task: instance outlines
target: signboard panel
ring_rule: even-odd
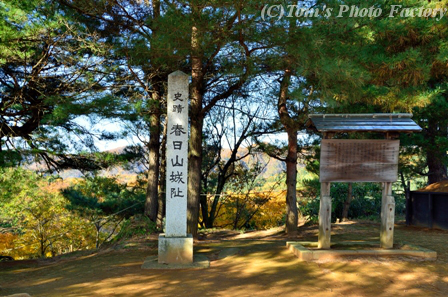
[[[320,182],[394,182],[397,180],[398,168],[399,144],[399,140],[352,140],[330,139],[323,139],[321,143],[320,174]]]

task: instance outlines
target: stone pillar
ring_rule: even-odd
[[[188,103],[189,95],[188,91],[189,81],[189,76],[180,71],[172,72],[168,77],[167,120],[167,144],[166,157],[167,161],[166,176],[166,217],[165,234],[160,234],[158,244],[158,262],[170,264],[187,264],[193,262],[193,239],[191,235],[187,233],[187,179],[188,157]]]
[[[381,219],[380,240],[380,244],[381,248],[392,249],[393,247],[394,220],[395,210],[395,203],[394,198],[392,195],[392,183],[390,182],[383,183],[382,198]]]
[[[331,205],[330,186],[330,182],[321,182],[321,194],[319,216],[319,224],[318,247],[320,249],[330,249],[331,243]]]

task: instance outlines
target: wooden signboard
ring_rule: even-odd
[[[394,182],[397,180],[398,168],[399,144],[399,140],[351,140],[329,139],[323,139],[321,143],[320,174],[320,182]]]

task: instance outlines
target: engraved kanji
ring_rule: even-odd
[[[180,93],[176,93],[175,95],[174,93],[174,97],[173,101],[183,101],[183,99],[181,99],[182,94]]]
[[[173,172],[171,172],[170,179],[171,182],[180,183],[185,184],[185,183],[183,179],[183,173],[178,171],[177,172],[176,174],[173,170]]]
[[[172,158],[171,160],[172,166],[175,167],[181,167],[183,166],[183,162],[184,160],[182,157],[180,163],[179,161],[179,157],[180,156],[176,155],[176,159],[175,162]]]
[[[173,144],[174,150],[181,150],[183,142],[181,141],[173,141]]]
[[[186,132],[185,132],[183,127],[181,126],[183,125],[175,124],[177,125],[173,125],[173,127],[171,129],[172,132],[169,134],[175,134],[175,136],[181,136],[181,134],[186,134]]]
[[[184,107],[182,105],[178,104],[179,105],[173,105],[173,112],[182,113],[182,111]]]
[[[180,197],[184,197],[183,192],[179,189],[181,188],[171,188],[171,196],[170,196],[171,198]]]

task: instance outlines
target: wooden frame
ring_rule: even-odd
[[[331,182],[383,182],[381,217],[380,244],[382,248],[393,249],[393,239],[395,202],[392,193],[392,182],[396,182],[398,175],[399,140],[396,140],[401,133],[408,133],[419,132],[423,129],[412,120],[412,114],[398,114],[390,113],[388,114],[311,114],[306,124],[308,130],[322,133],[320,168],[321,195],[319,215],[319,227],[318,248],[323,249],[329,249],[331,245],[331,203],[330,188]],[[332,139],[337,133],[352,133],[350,132],[363,133],[382,133],[386,139],[369,139],[365,140],[353,139]]]

